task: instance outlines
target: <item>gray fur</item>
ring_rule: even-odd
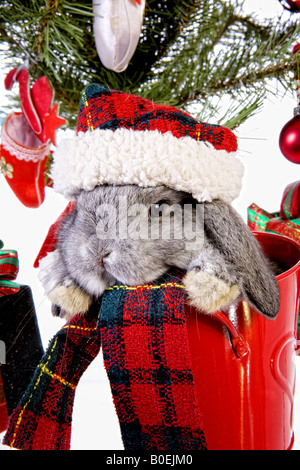
[[[223,270],[219,265],[217,275],[231,284],[238,283],[246,299],[261,313],[269,317],[275,317],[279,311],[280,300],[279,289],[270,260],[266,258],[259,244],[240,216],[230,205],[220,201],[216,201],[209,203],[205,203],[205,232],[211,246],[213,246],[216,253],[220,253],[223,260]]]
[[[235,286],[235,294],[239,291],[260,312],[269,317],[275,317],[279,308],[279,291],[275,277],[257,242],[242,219],[231,206],[221,201],[203,203],[204,215],[204,233],[198,239],[199,247],[187,248],[187,243],[191,239],[197,218],[196,203],[189,194],[169,189],[165,187],[143,188],[134,185],[112,186],[99,186],[92,191],[82,191],[78,197],[75,211],[67,217],[60,231],[58,251],[51,270],[44,275],[42,281],[47,293],[57,285],[76,285],[93,297],[99,297],[107,286],[112,285],[117,281],[129,285],[137,285],[153,281],[174,266],[183,269],[190,273],[205,273],[215,280],[219,280],[230,287]],[[128,213],[123,206],[125,200],[128,207],[139,203],[148,209],[138,219],[144,228],[150,226],[149,212],[150,206],[160,201],[166,201],[167,206],[187,203],[184,209],[189,211],[194,224],[189,231],[182,232],[182,220],[171,215],[171,232],[169,238],[150,239],[149,233],[147,239],[135,238],[134,233],[135,216]],[[116,212],[116,224],[104,225],[106,212],[99,212],[99,207],[104,204],[114,205]],[[106,239],[99,239],[99,225],[107,230]],[[126,224],[128,231],[127,238],[121,239],[115,236],[120,234]],[[160,222],[169,214],[167,209],[159,218]],[[184,235],[180,240],[174,234],[178,231]]]

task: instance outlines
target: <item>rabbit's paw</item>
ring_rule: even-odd
[[[76,314],[82,314],[86,313],[89,309],[92,303],[92,297],[81,289],[75,284],[73,283],[69,285],[59,285],[54,288],[48,295],[49,299],[55,307],[59,307],[61,310],[61,315],[69,320]]]
[[[202,271],[192,270],[185,275],[183,282],[186,288],[189,303],[205,313],[211,314],[219,310],[226,308],[238,298],[240,294],[240,290],[238,284],[230,285],[224,281],[215,276]]]

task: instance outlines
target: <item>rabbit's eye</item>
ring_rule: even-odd
[[[149,218],[160,217],[162,216],[164,211],[168,206],[166,201],[164,200],[162,200],[154,204],[152,204],[149,210]]]

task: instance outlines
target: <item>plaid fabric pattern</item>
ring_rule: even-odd
[[[14,448],[25,450],[68,450],[70,447],[72,412],[76,387],[83,373],[91,362],[98,354],[100,347],[100,338],[97,317],[92,310],[86,317],[76,316],[55,335],[36,370],[31,382],[17,407],[9,418],[9,424],[3,443]]]
[[[95,305],[86,317],[77,316],[56,334],[37,369],[31,383],[17,408],[11,416],[4,443],[13,447],[26,450],[66,450],[70,448],[72,410],[76,386],[84,371],[98,353],[102,342],[104,360],[120,425],[125,450],[198,450],[206,449],[205,437],[202,429],[199,408],[192,373],[185,319],[184,302],[185,296],[180,272],[173,272],[153,283],[144,286],[132,287],[117,285],[106,290],[102,300],[99,314],[99,305]]]
[[[184,299],[184,288],[177,273],[170,273],[154,283],[139,287],[117,286],[108,289],[102,301],[101,312],[101,331],[104,359],[119,420],[124,444],[126,450],[198,450],[206,448],[205,436],[201,427],[201,420],[193,378],[185,320]]]
[[[209,142],[218,150],[225,150],[229,152],[233,152],[237,150],[237,138],[229,129],[216,125],[200,122],[190,116],[186,113],[173,107],[155,104],[151,101],[134,95],[129,95],[120,91],[112,90],[96,85],[90,85],[83,94],[80,104],[80,109],[78,119],[77,132],[98,129],[107,129],[114,130],[122,128],[126,128],[139,131],[146,130],[150,131],[159,129],[160,133],[170,132],[176,137],[190,136],[196,140]]]

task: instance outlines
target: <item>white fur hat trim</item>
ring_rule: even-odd
[[[156,130],[144,130],[140,131],[124,128],[120,128],[116,130],[102,129],[78,133],[75,137],[63,139],[54,153],[54,160],[51,170],[55,191],[63,195],[71,201],[82,190],[92,191],[96,186],[104,184],[123,185],[134,184],[144,187],[155,187],[164,185],[173,189],[187,192],[200,202],[220,199],[230,203],[240,194],[244,169],[243,165],[237,157],[236,152],[228,152],[224,150],[218,150],[210,143],[196,140],[188,136],[177,138],[170,131],[163,134]]]

